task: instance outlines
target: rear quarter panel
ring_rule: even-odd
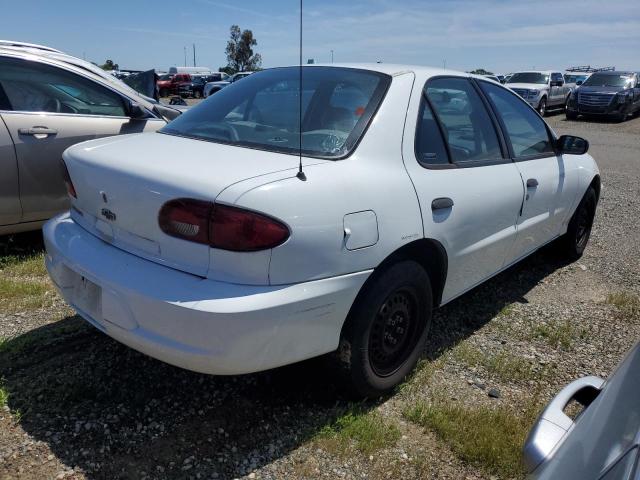
[[[258,186],[237,197],[237,189],[223,192],[216,201],[235,203],[240,206],[269,214],[285,222],[291,228],[291,237],[282,245],[272,250],[269,268],[269,282],[274,285],[300,282],[345,274],[374,268],[400,246],[422,237],[423,232],[420,211],[414,188],[403,166],[401,144],[407,108],[414,78],[413,72],[395,76],[383,102],[356,150],[347,159],[310,164],[304,168],[307,180],[303,182],[295,176],[296,171],[291,171],[287,178]],[[365,210],[375,211],[379,236],[376,245],[349,251],[345,246],[344,215]]]

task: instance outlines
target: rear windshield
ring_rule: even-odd
[[[335,67],[304,67],[302,77],[302,99],[300,103],[300,67],[285,67],[267,70],[250,75],[241,81],[232,84],[185,113],[163,128],[160,132],[201,140],[293,154],[298,154],[302,137],[302,153],[308,156],[327,158],[338,158],[348,155],[358,142],[382,100],[391,80],[388,75],[370,71]]]
[[[520,83],[543,84],[547,84],[549,80],[549,75],[536,72],[519,72],[521,73],[516,73],[509,79],[507,83]]]
[[[631,75],[627,74],[599,74],[597,73],[590,76],[582,85],[589,86],[614,87],[624,87],[631,83],[632,79]]]

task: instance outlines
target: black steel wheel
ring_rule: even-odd
[[[353,305],[343,328],[339,348],[335,356],[347,388],[360,397],[377,397],[388,392],[401,382],[413,370],[423,351],[431,321],[432,301],[432,291],[429,277],[420,264],[410,260],[402,260],[374,272],[360,292]]]
[[[373,321],[369,337],[369,356],[372,369],[378,376],[387,376],[395,372],[406,360],[418,339],[415,334],[418,326],[416,292],[403,288],[395,291],[383,302]]]

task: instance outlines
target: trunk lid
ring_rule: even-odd
[[[298,160],[295,156],[236,147],[156,133],[113,137],[87,142],[69,148],[63,156],[78,197],[73,202],[72,216],[86,229],[117,247],[134,254],[177,269],[205,277],[209,268],[209,247],[170,236],[161,231],[158,222],[158,214],[163,204],[169,200],[184,197],[213,201],[228,186],[249,179],[297,167]]]

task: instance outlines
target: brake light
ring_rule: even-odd
[[[74,186],[71,179],[67,168],[64,160],[61,160],[61,168],[64,181],[68,195],[72,197],[77,199],[77,194]]]
[[[169,235],[202,244],[206,244],[214,248],[235,251],[257,251],[277,247],[286,241],[290,234],[288,227],[281,222],[265,215],[236,207],[191,199],[176,199],[165,203],[160,210],[159,219],[159,224],[162,231]]]

